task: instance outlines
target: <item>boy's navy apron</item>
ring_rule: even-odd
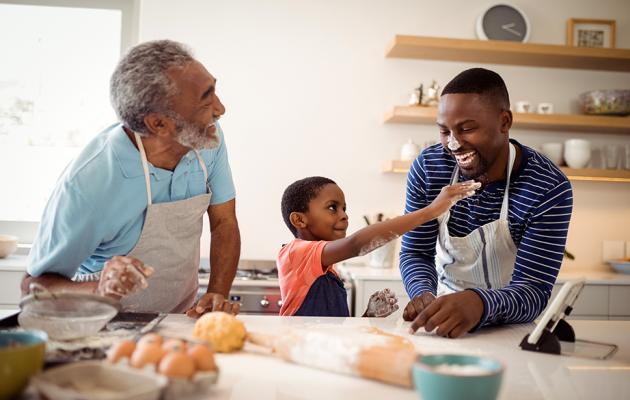
[[[299,309],[295,312],[294,316],[310,316],[333,317],[349,317],[349,310],[347,300],[347,293],[343,283],[338,276],[329,271],[327,273],[319,277],[311,286]]]

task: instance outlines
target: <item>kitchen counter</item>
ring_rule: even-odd
[[[597,270],[569,270],[565,269],[560,271],[558,278],[556,283],[563,283],[569,280],[576,279],[584,277],[588,285],[630,285],[630,274],[621,274],[613,271]],[[380,281],[387,280],[401,281],[401,276],[398,268],[375,268],[362,265],[343,263],[336,267],[341,274],[346,277],[355,280],[376,280]]]
[[[571,321],[578,338],[615,343],[619,346],[618,352],[609,360],[604,361],[564,356],[549,355],[523,351],[518,346],[522,338],[533,329],[533,324],[515,325],[485,329],[460,339],[447,339],[423,332],[413,336],[406,334],[409,324],[403,321],[399,312],[385,319],[248,316],[238,316],[250,331],[280,333],[291,327],[298,327],[314,323],[341,325],[349,328],[365,326],[374,326],[389,332],[408,337],[415,344],[417,351],[425,353],[457,353],[485,355],[501,360],[506,369],[499,399],[609,399],[620,398],[630,393],[630,321]],[[248,399],[343,399],[381,400],[386,399],[419,399],[414,391],[359,378],[327,372],[296,365],[266,355],[250,352],[256,347],[247,345],[245,351],[231,354],[217,354],[217,363],[220,369],[220,378],[210,397],[216,399],[244,400]],[[179,336],[191,334],[195,322],[183,315],[173,315],[168,316],[157,328],[160,333]]]

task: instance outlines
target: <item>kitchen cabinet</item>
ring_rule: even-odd
[[[630,49],[583,48],[568,46],[511,42],[507,41],[488,41],[431,37],[396,35],[386,52],[386,57],[397,58],[405,58],[515,65],[558,68],[630,72]],[[630,134],[630,118],[607,116],[554,114],[545,115],[515,113],[513,127],[519,129],[539,130],[574,131],[598,133]],[[385,123],[435,124],[436,108],[413,106],[397,106],[385,115]],[[562,170],[572,180],[618,182],[630,182],[630,171],[595,169],[567,169]],[[407,173],[409,166],[402,161],[393,160],[386,163],[383,172]]]
[[[21,295],[20,285],[25,271],[15,270],[8,270],[0,269],[0,309],[10,310],[19,308],[18,306],[20,301]]]
[[[582,277],[586,278],[586,284],[576,302],[572,313],[568,319],[613,320],[630,320],[630,275],[625,275],[594,271],[588,271],[584,273],[570,272],[561,274],[552,291],[552,300],[566,280]],[[378,269],[362,266],[344,264],[338,267],[341,274],[347,279],[351,280],[355,289],[355,316],[359,316],[365,311],[371,294],[378,290],[389,288],[397,294],[399,307],[403,309],[409,301],[408,297],[401,278],[399,270],[394,268]]]

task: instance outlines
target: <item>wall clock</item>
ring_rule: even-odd
[[[526,16],[520,9],[513,5],[502,3],[489,6],[478,18],[476,25],[476,32],[479,39],[486,40],[503,40],[521,42],[526,42],[530,34],[530,25]]]

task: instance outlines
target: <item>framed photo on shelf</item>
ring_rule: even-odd
[[[567,45],[577,47],[602,48],[615,48],[616,23],[615,20],[582,19],[576,18],[572,18],[567,21]]]

